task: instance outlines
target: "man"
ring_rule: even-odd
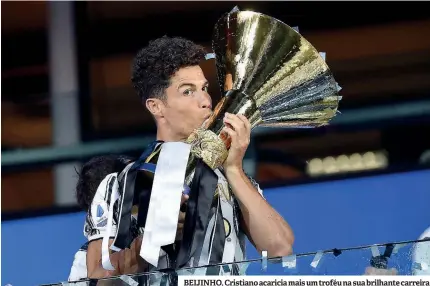
[[[146,162],[157,163],[157,156],[161,145],[165,142],[179,142],[184,140],[212,114],[212,102],[208,90],[208,82],[198,64],[206,58],[204,48],[182,38],[175,38],[163,37],[149,43],[149,45],[138,52],[133,64],[132,81],[134,87],[142,102],[154,118],[157,128],[157,140],[142,158]],[[227,243],[225,243],[224,253],[228,253],[229,260],[239,261],[244,259],[244,237],[245,233],[258,251],[267,251],[269,256],[284,256],[292,253],[292,246],[294,239],[292,231],[288,224],[266,201],[262,196],[256,183],[245,175],[242,165],[243,158],[250,140],[250,125],[246,117],[227,114],[224,120],[227,126],[224,130],[232,139],[231,147],[227,158],[221,170],[215,170],[219,180],[217,193],[223,209],[222,213],[230,212],[230,218],[224,218],[226,237],[222,237],[223,241],[239,241],[226,251]],[[102,251],[100,243],[90,242],[88,246],[88,264],[94,265],[99,264]],[[211,253],[210,247],[198,257],[193,257],[200,264],[213,261],[203,253]],[[204,237],[213,239],[212,233],[219,231],[213,226],[212,231],[207,231]],[[175,252],[174,248],[168,260],[174,263]],[[167,266],[158,264],[158,269]]]
[[[89,237],[93,240],[98,240],[97,234],[101,231],[103,231],[103,227],[99,224],[98,228],[90,214],[91,210],[90,208],[95,196],[105,196],[106,189],[98,188],[101,182],[110,174],[120,172],[129,163],[133,160],[131,157],[123,156],[109,155],[107,156],[99,156],[91,159],[83,165],[81,170],[78,174],[79,177],[76,188],[76,194],[77,202],[80,208],[87,213],[84,231],[85,236]],[[88,242],[81,246],[75,256],[68,281],[75,281],[87,278],[88,276],[86,259],[88,244]],[[97,276],[103,277],[109,274],[114,274],[102,269],[98,269],[99,273],[101,271]],[[99,189],[100,193],[96,193]]]

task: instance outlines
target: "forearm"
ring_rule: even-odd
[[[241,169],[225,171],[227,179],[239,204],[243,217],[244,226],[251,240],[258,251],[267,251],[270,257],[290,255],[292,252],[292,247],[294,240],[294,236],[290,226],[267,202],[259,193]]]

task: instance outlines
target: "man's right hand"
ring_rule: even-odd
[[[133,274],[143,272],[147,269],[147,264],[140,256],[140,251],[142,243],[142,236],[138,236],[131,244],[130,247],[115,253],[111,254],[111,260],[114,260],[116,262],[115,269],[116,275],[125,274]]]

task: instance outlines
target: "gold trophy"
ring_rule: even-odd
[[[311,44],[290,26],[272,17],[257,12],[233,10],[219,19],[215,26],[212,43],[217,69],[218,81],[224,96],[214,109],[212,116],[198,129],[191,134],[186,142],[191,144],[191,158],[188,164],[186,182],[190,183],[195,163],[195,157],[202,158],[205,163],[213,169],[220,167],[227,157],[230,141],[227,135],[221,132],[224,126],[223,119],[225,112],[245,115],[253,128],[260,126],[268,127],[307,128],[325,126],[335,115],[341,98],[338,94],[339,88],[325,61]]]

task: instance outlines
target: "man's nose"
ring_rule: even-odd
[[[212,109],[212,100],[209,94],[205,92],[202,94],[201,107],[204,108]]]

